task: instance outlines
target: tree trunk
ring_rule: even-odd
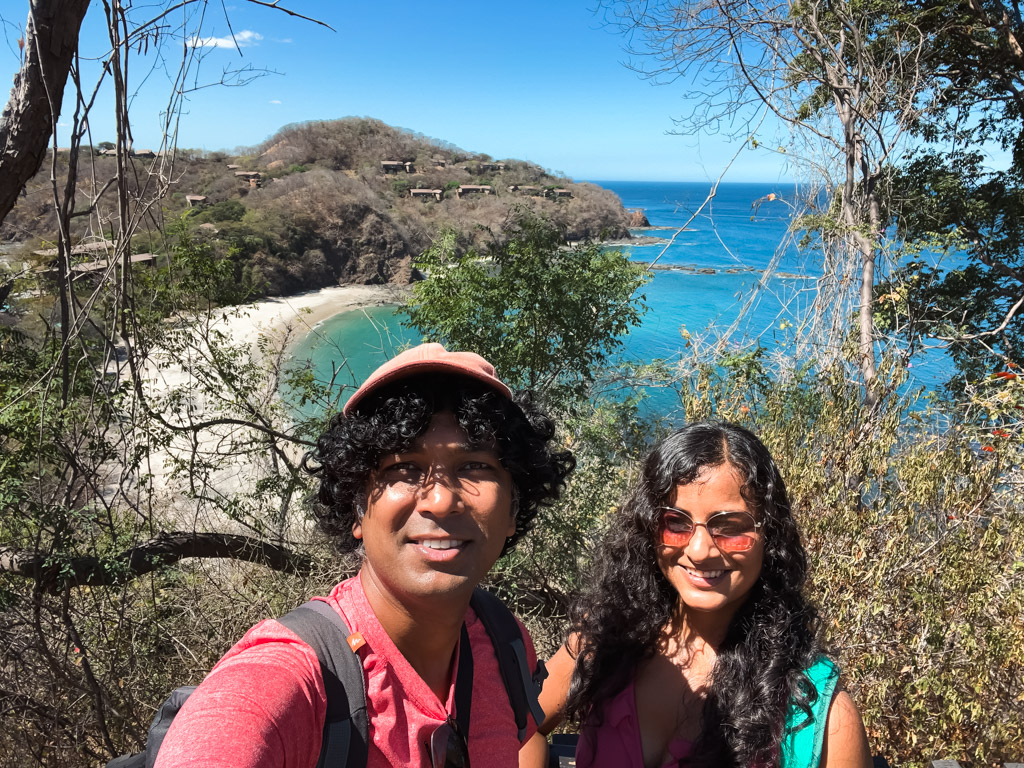
[[[858,364],[864,389],[864,403],[869,406],[875,402],[874,383],[877,374],[874,347],[873,308],[873,291],[875,275],[876,241],[880,213],[874,189],[874,180],[868,172],[856,112],[846,100],[844,90],[836,96],[836,111],[844,129],[844,155],[845,175],[842,193],[841,218],[845,226],[843,238],[847,246],[855,246],[860,255],[860,276],[858,326]],[[868,224],[869,234],[864,231],[864,224]]]
[[[5,181],[0,186],[0,222],[12,208],[21,190],[27,182],[40,168],[60,112],[64,89],[78,43],[79,30],[90,0],[32,0],[26,25],[25,40],[21,69],[15,76],[10,98],[0,117],[0,177]]]
[[[861,370],[865,389],[865,405],[874,405],[877,395],[874,386],[877,373],[874,345],[874,324],[873,315],[874,297],[873,292],[878,244],[881,240],[880,208],[875,188],[876,178],[865,180],[868,222],[871,235],[869,239],[863,237],[859,318]]]

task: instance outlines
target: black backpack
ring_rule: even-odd
[[[314,650],[320,663],[327,703],[322,742],[317,768],[361,768],[366,765],[368,754],[368,727],[362,659],[348,646],[349,629],[339,614],[324,601],[311,600],[277,620],[293,631]],[[518,731],[518,739],[522,742],[527,730],[527,714],[531,713],[538,724],[545,718],[538,701],[540,685],[547,673],[539,660],[535,671],[529,669],[524,642],[518,623],[505,605],[491,593],[477,587],[470,603],[485,627],[492,642]],[[106,764],[108,768],[152,768],[163,740],[172,721],[196,686],[185,686],[174,690],[161,706],[148,731],[145,752],[117,757]],[[473,672],[472,653],[461,653],[455,693],[457,720],[462,732],[468,735]],[[461,648],[470,649],[467,631],[463,624]]]

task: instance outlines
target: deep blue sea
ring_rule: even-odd
[[[721,335],[739,318],[729,344],[739,348],[756,343],[769,347],[788,344],[793,330],[787,327],[797,319],[800,288],[809,287],[820,271],[812,255],[791,246],[782,253],[774,276],[768,280],[755,305],[741,316],[741,311],[787,234],[792,213],[786,202],[794,193],[790,185],[765,183],[721,184],[714,198],[665,249],[666,242],[704,202],[710,187],[708,183],[594,181],[618,194],[627,208],[643,208],[652,228],[634,230],[633,235],[661,238],[656,244],[626,246],[631,259],[678,269],[656,270],[652,280],[643,289],[649,309],[640,326],[633,330],[621,356],[634,362],[677,357],[686,345],[683,333]],[[392,308],[383,307],[344,313],[330,319],[294,348],[294,359],[311,359],[319,376],[328,381],[333,374],[336,384],[353,386],[405,343],[419,341],[416,335],[402,327]],[[911,386],[935,387],[948,378],[949,362],[941,352],[932,352],[913,361]],[[669,415],[678,406],[670,392],[651,391],[647,409]]]

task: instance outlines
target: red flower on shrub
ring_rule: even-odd
[[[1007,371],[1000,371],[993,374],[993,377],[1002,379],[1007,380],[1015,380],[1018,374]]]
[[[997,437],[1004,438],[1010,437],[1010,435],[1007,431],[1000,429],[996,429],[992,431],[992,435]]]
[[[994,452],[995,448],[991,446],[985,446],[980,447],[982,450],[988,452]]]

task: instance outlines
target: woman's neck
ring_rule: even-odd
[[[677,644],[696,650],[708,649],[716,652],[726,638],[735,611],[696,611],[684,606],[678,606],[666,633],[670,637],[675,638]]]

